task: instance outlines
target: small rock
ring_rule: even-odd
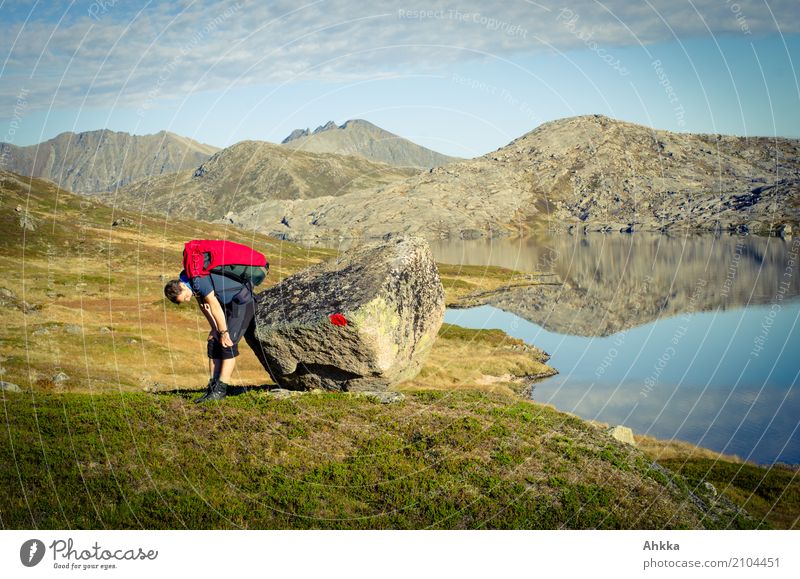
[[[31,231],[35,231],[36,227],[35,220],[31,216],[26,213],[20,216],[19,221],[19,226],[24,230]]]
[[[74,324],[66,324],[63,328],[66,333],[74,335],[78,335],[82,333],[82,329],[81,326]]]
[[[15,209],[16,212],[21,212],[23,209],[22,205],[20,205],[18,204]]]
[[[707,481],[704,481],[703,485],[706,490],[713,496],[717,496],[718,493],[714,485]]]
[[[133,338],[129,338],[127,341],[127,343],[133,345],[138,343],[138,341],[137,340]]]
[[[112,331],[111,329],[105,326],[104,326],[100,328],[100,333],[111,333]]]
[[[130,227],[134,224],[133,220],[126,217],[115,219],[112,223],[112,227]]]
[[[173,390],[174,388],[164,383],[158,382],[157,381],[145,385],[142,389],[144,392],[153,393],[164,392]]]
[[[278,399],[285,399],[298,396],[303,392],[285,389],[278,388],[269,391],[268,394],[272,397]]]
[[[0,391],[17,392],[22,392],[21,388],[16,384],[4,381],[0,381]]]
[[[46,327],[41,327],[34,330],[33,330],[32,334],[33,336],[37,336],[49,334],[49,329]]]
[[[357,392],[351,393],[351,396],[357,398],[367,398],[383,404],[388,404],[397,403],[405,400],[404,394],[394,391],[365,391],[361,392]]]
[[[58,373],[52,377],[52,381],[56,384],[59,384],[65,382],[69,380],[69,376],[65,373],[64,372],[60,372]]]
[[[632,430],[628,427],[618,425],[608,429],[607,431],[612,437],[621,442],[631,445],[636,446],[636,443],[634,439]]]

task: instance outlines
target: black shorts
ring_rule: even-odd
[[[239,356],[238,343],[250,325],[254,321],[255,307],[255,302],[251,293],[244,303],[238,303],[236,298],[223,306],[228,332],[233,343],[232,347],[223,347],[219,339],[215,338],[208,341],[207,352],[210,359],[231,359]]]

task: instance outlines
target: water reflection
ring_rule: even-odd
[[[800,397],[797,390],[800,367],[800,300],[799,241],[775,238],[692,236],[681,238],[644,234],[628,235],[603,235],[544,237],[524,240],[435,242],[431,245],[437,261],[475,265],[491,264],[524,271],[553,271],[563,284],[517,288],[490,297],[486,306],[464,310],[448,310],[446,321],[469,327],[500,328],[547,351],[560,374],[535,386],[533,398],[590,419],[630,426],[636,432],[664,439],[680,439],[761,463],[800,462]]]
[[[513,240],[452,240],[432,242],[431,246],[437,262],[471,265],[496,265],[523,271],[553,272],[562,284],[515,288],[487,299],[489,304],[514,313],[549,330],[565,334],[588,336],[605,336],[661,318],[687,313],[740,307],[746,305],[770,303],[800,295],[800,279],[797,260],[800,241],[750,236],[697,236],[675,237],[648,234],[620,235],[565,235]]]
[[[663,439],[680,439],[761,463],[800,463],[800,437],[798,431],[800,400],[797,390],[800,367],[797,358],[800,346],[800,301],[784,303],[765,333],[765,321],[770,319],[773,305],[684,315],[663,319],[607,337],[585,337],[555,333],[491,306],[447,311],[445,321],[470,328],[499,328],[552,354],[550,362],[561,373],[534,386],[533,398],[586,418],[632,427],[635,432]]]

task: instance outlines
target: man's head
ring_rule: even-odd
[[[177,280],[171,280],[164,286],[164,293],[167,298],[174,303],[179,304],[190,301],[192,297],[192,291],[184,282]]]

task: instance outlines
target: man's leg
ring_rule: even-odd
[[[220,369],[217,375],[218,379],[224,382],[229,382],[235,366],[236,358],[232,358],[219,360],[220,364]]]
[[[209,374],[212,379],[220,379],[227,382],[231,376],[235,366],[235,358],[226,359],[216,358],[209,358]]]
[[[255,309],[252,294],[250,300],[244,304],[238,304],[232,303],[225,306],[225,312],[227,327],[229,332],[229,336],[233,343],[232,348],[223,348],[224,353],[221,365],[219,376],[220,381],[227,383],[231,377],[236,363],[236,358],[239,354],[238,349],[238,344],[243,335],[253,320]]]
[[[195,402],[204,402],[208,400],[220,400],[226,397],[227,393],[228,383],[235,367],[236,358],[239,354],[238,349],[238,343],[245,329],[250,325],[254,311],[253,304],[235,304],[231,303],[224,307],[226,323],[233,346],[228,348],[223,348],[217,337],[209,341],[208,354],[211,368],[213,362],[213,379],[206,394]]]
[[[202,403],[211,400],[221,400],[226,396],[227,390],[227,385],[226,381],[229,379],[235,364],[235,357],[227,358],[233,353],[230,348],[223,348],[217,339],[208,340],[207,352],[209,363],[209,372],[211,375],[205,394],[199,398],[195,399],[194,403]],[[239,355],[237,350],[234,355]]]

